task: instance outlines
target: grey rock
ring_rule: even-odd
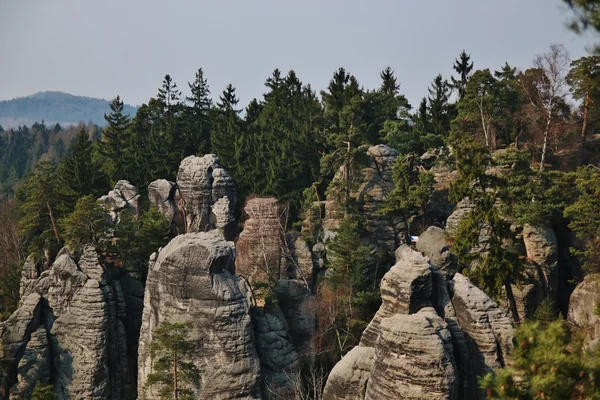
[[[452,301],[459,324],[465,334],[474,370],[477,374],[484,374],[510,364],[510,356],[513,346],[514,328],[511,318],[493,301],[481,290],[475,286],[465,277],[461,273],[456,273],[453,280]]]
[[[41,298],[37,293],[33,293],[22,300],[22,305],[6,320],[0,323],[0,359],[3,363],[5,368],[6,373],[0,376],[0,399],[7,399],[9,390],[17,381],[17,370],[19,362],[26,349],[30,335],[40,326]]]
[[[406,246],[401,253],[401,258],[381,280],[381,295],[383,303],[363,333],[360,342],[361,346],[374,347],[381,333],[380,324],[383,319],[398,314],[414,314],[424,307],[431,307],[432,287],[431,267],[427,258]]]
[[[128,182],[121,179],[108,194],[101,197],[98,200],[103,206],[109,214],[112,221],[114,223],[118,222],[120,212],[128,208],[135,216],[139,216],[140,212],[139,201],[139,196],[137,188]]]
[[[554,231],[551,226],[532,226],[526,223],[523,227],[523,239],[528,259],[534,263],[539,269],[538,278],[546,294],[552,296],[556,293],[558,281],[558,260],[557,239]]]
[[[600,337],[600,317],[595,313],[598,294],[600,291],[600,274],[590,274],[584,277],[583,281],[578,284],[570,297],[567,318],[570,323],[579,328],[587,329],[587,341],[594,341]]]
[[[356,346],[351,350],[337,363],[329,374],[323,394],[323,400],[363,400],[375,361],[375,349],[371,347]]]
[[[36,331],[32,333],[24,353],[19,362],[18,367],[18,382],[10,389],[10,398],[31,398],[34,387],[38,382],[43,386],[48,385],[51,376],[50,361],[50,350],[46,331],[44,327],[40,327]]]
[[[396,315],[382,320],[381,329],[386,333],[379,337],[375,350],[375,362],[368,381],[365,400],[428,399],[457,399],[458,379],[454,358],[451,333],[447,325],[435,312],[432,308],[424,308],[415,315]]]
[[[177,209],[177,205],[174,200],[175,196],[175,192],[177,189],[177,185],[173,182],[163,179],[152,181],[148,187],[148,196],[151,207],[155,207],[160,211],[171,221],[174,219],[178,211]]]
[[[248,288],[244,281],[233,274],[235,254],[232,244],[212,232],[179,235],[160,251],[155,262],[151,263],[145,289],[143,315],[138,355],[138,396],[139,400],[159,398],[155,390],[143,390],[152,367],[151,349],[155,329],[164,322],[191,322],[189,337],[195,348],[188,360],[198,368],[201,378],[196,387],[191,387],[196,399],[260,399],[260,366],[255,347],[255,342],[250,314],[250,296]]]
[[[467,198],[465,198],[458,203],[454,211],[448,218],[446,222],[445,230],[449,236],[453,236],[456,232],[462,220],[468,216],[471,211],[475,208],[475,204]]]
[[[305,357],[312,358],[314,351],[312,347],[312,340],[315,329],[316,315],[314,300],[314,296],[304,282],[297,280],[279,280],[276,291],[279,306],[288,324],[288,330],[290,334],[295,348],[301,357]]]
[[[21,274],[19,293],[19,298],[23,299],[34,291],[35,283],[38,277],[38,272],[37,265],[33,254],[28,256],[23,266]]]
[[[208,154],[201,157],[191,156],[184,159],[180,165],[177,177],[177,184],[181,198],[181,209],[185,217],[186,232],[197,232],[208,231],[216,228],[216,219],[212,211],[213,206],[221,197],[228,197],[231,216],[237,201],[236,189],[232,179],[226,171],[220,167],[217,155]]]
[[[419,240],[416,244],[416,249],[428,257],[431,263],[446,275],[450,280],[458,270],[457,259],[455,255],[450,251],[450,247],[447,242],[445,232],[440,228],[432,226],[419,236]]]
[[[268,389],[262,391],[274,390],[280,393],[291,386],[292,383],[290,378],[300,373],[298,356],[292,344],[292,340],[288,333],[288,329],[286,321],[281,311],[278,307],[268,305],[264,307],[253,307],[252,312],[252,316],[255,332],[256,347],[261,367],[261,373],[264,384]]]
[[[107,272],[100,262],[97,251],[94,246],[88,244],[84,246],[82,254],[79,261],[79,266],[82,271],[90,278],[94,279],[102,284],[107,284],[109,279]]]

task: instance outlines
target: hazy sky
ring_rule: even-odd
[[[561,0],[225,0],[218,1],[98,0],[0,0],[0,100],[28,95],[44,89],[110,99],[119,93],[125,102],[139,105],[155,95],[164,75],[168,72],[183,90],[199,67],[204,68],[214,99],[230,81],[235,86],[242,105],[264,93],[264,81],[276,67],[285,72],[293,68],[304,83],[311,83],[315,90],[326,87],[335,69],[342,66],[355,75],[364,87],[373,88],[379,85],[379,72],[388,65],[394,68],[402,89],[414,106],[426,93],[427,87],[439,72],[448,78],[454,60],[463,48],[471,53],[476,68],[498,68],[506,61],[521,68],[527,68],[536,54],[546,51],[551,43],[565,43],[573,58],[586,55],[585,46],[591,42],[568,32],[563,23],[570,14]]]

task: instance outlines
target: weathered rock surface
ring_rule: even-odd
[[[458,272],[447,285],[445,275],[431,264],[428,258],[406,246],[402,246],[396,251],[397,263],[384,277],[381,284],[382,305],[364,332],[359,345],[344,357],[333,369],[325,387],[325,399],[473,399],[484,398],[477,385],[477,376],[508,365],[508,353],[512,348],[514,330],[511,320],[503,310],[479,289],[474,286]]]
[[[233,274],[235,253],[231,243],[224,240],[212,232],[179,235],[157,254],[155,261],[151,262],[145,289],[143,318],[139,346],[138,399],[154,399],[159,397],[155,390],[143,391],[152,364],[150,348],[152,344],[154,331],[162,322],[191,322],[189,339],[195,348],[188,360],[198,368],[201,378],[196,387],[191,387],[196,399],[260,399],[260,369],[251,320],[249,291],[244,281]]]
[[[32,293],[24,299],[22,304],[6,321],[0,322],[0,360],[2,360],[5,373],[0,376],[0,399],[6,399],[11,386],[17,382],[17,369],[21,358],[25,352],[30,336],[38,327],[40,323],[41,299],[37,293]]]
[[[139,201],[139,194],[138,189],[127,181],[123,180],[119,180],[116,184],[113,190],[109,191],[107,195],[100,197],[98,200],[105,208],[109,214],[113,222],[117,222],[121,211],[128,209],[136,216],[140,214]]]
[[[538,278],[545,295],[555,297],[558,281],[558,258],[557,239],[554,231],[551,226],[533,226],[526,224],[523,227],[523,241],[525,246],[527,257],[538,269]]]
[[[460,201],[456,206],[454,212],[450,215],[446,221],[445,231],[449,236],[453,236],[456,232],[459,226],[461,221],[468,216],[470,212],[475,208],[475,204],[466,198]]]
[[[284,273],[283,266],[283,256],[285,217],[283,210],[276,198],[252,198],[245,204],[244,211],[246,218],[243,229],[239,236],[236,246],[237,257],[236,262],[236,274],[245,277],[252,286],[258,282],[269,282],[269,277],[277,279]]]
[[[33,292],[35,284],[37,280],[38,276],[38,271],[34,256],[29,254],[24,264],[21,274],[19,294],[19,298],[23,299]]]
[[[48,386],[51,374],[50,361],[50,351],[46,329],[43,326],[32,333],[23,355],[18,365],[18,373],[17,377],[18,381],[10,390],[10,396],[13,398],[21,398],[26,399],[31,397],[34,387],[38,382],[43,386]]]
[[[458,378],[454,358],[451,334],[446,324],[435,312],[432,308],[425,308],[415,314],[409,315],[397,314],[382,321],[381,328],[385,333],[380,336],[375,348],[375,362],[368,381],[365,399],[370,400],[423,399],[456,399],[458,391]]]
[[[451,280],[458,268],[456,256],[450,251],[450,247],[446,240],[446,236],[445,231],[438,227],[432,226],[419,236],[419,240],[416,244],[416,249],[429,258],[430,262],[446,275]]]
[[[381,295],[383,303],[372,320],[364,331],[360,342],[362,346],[374,347],[381,333],[380,324],[383,319],[398,314],[412,314],[417,312],[422,308],[431,306],[432,288],[431,266],[427,258],[416,252],[408,247],[404,247],[399,253],[401,258],[397,262],[383,278],[381,282]]]
[[[261,374],[265,385],[268,385],[268,389],[263,391],[273,390],[281,392],[291,385],[290,381],[295,375],[299,374],[299,363],[298,356],[292,344],[292,340],[288,332],[287,323],[280,309],[275,306],[267,305],[264,307],[253,307],[252,312],[252,318],[255,331],[256,347],[261,367]]]
[[[595,313],[597,301],[600,297],[600,274],[592,274],[585,276],[582,282],[577,285],[570,298],[567,320],[574,325],[580,328],[587,329],[587,337],[588,341],[592,341],[597,340],[600,336],[600,317]]]
[[[375,349],[371,347],[356,346],[349,352],[337,363],[328,376],[327,383],[323,393],[323,400],[364,400],[367,386],[375,361]]]
[[[209,153],[202,157],[190,156],[184,159],[180,165],[177,177],[177,185],[182,199],[181,206],[177,208],[184,213],[186,232],[200,232],[212,230],[217,228],[217,215],[221,223],[225,221],[235,221],[222,216],[221,204],[217,206],[218,211],[213,214],[213,207],[222,197],[228,197],[229,214],[232,215],[237,201],[237,194],[235,186],[231,177],[224,169],[220,167],[218,157]],[[228,226],[219,230],[223,232],[236,232]],[[229,240],[234,238],[226,235],[225,239]]]
[[[315,328],[316,314],[313,294],[303,281],[295,280],[279,280],[276,292],[278,303],[288,325],[288,330],[295,348],[301,357],[312,357],[313,351],[311,341]]]
[[[507,358],[513,347],[514,328],[510,317],[493,301],[481,290],[475,286],[465,277],[458,273],[454,277],[452,287],[453,294],[452,301],[460,327],[464,331],[473,364],[474,371],[480,374],[484,374],[493,370],[506,366],[508,362]]]

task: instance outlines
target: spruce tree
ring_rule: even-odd
[[[109,104],[111,111],[109,114],[104,114],[104,118],[108,125],[102,130],[103,138],[100,147],[101,154],[105,156],[105,161],[109,166],[108,171],[111,181],[115,182],[123,172],[124,152],[128,144],[127,129],[130,124],[131,120],[129,115],[124,114],[124,103],[121,101],[120,96],[116,96]]]
[[[229,170],[234,170],[238,160],[235,159],[235,144],[242,130],[242,120],[239,115],[241,110],[236,107],[239,101],[235,93],[235,88],[229,83],[220,96],[214,112],[214,117],[213,128],[210,135],[211,152],[219,156],[220,161],[223,166]]]
[[[201,67],[196,73],[195,80],[188,84],[192,95],[185,98],[191,104],[188,108],[188,122],[189,126],[187,128],[189,137],[186,140],[185,156],[198,153],[203,154],[207,152],[210,148],[210,111],[212,104],[209,87]]]
[[[458,92],[459,101],[463,99],[466,93],[466,86],[470,77],[470,75],[473,69],[473,64],[470,60],[470,54],[468,54],[463,50],[459,56],[459,59],[456,59],[453,68],[458,74],[458,78],[451,77],[452,84],[452,88]]]
[[[428,101],[429,117],[429,130],[423,140],[426,149],[438,147],[444,144],[450,129],[450,125],[451,117],[449,113],[449,106],[450,86],[447,81],[442,78],[442,75],[438,75],[434,80],[430,88],[428,89],[429,93]]]

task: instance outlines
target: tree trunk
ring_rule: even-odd
[[[552,112],[552,104],[550,104],[548,113],[548,117],[544,133],[544,138],[542,152],[540,166],[540,171],[543,171],[544,167],[545,157],[546,159],[548,137],[550,127]]]
[[[174,399],[177,400],[178,400],[178,390],[177,371],[177,357],[175,357],[173,361],[173,376],[174,382],[173,386],[174,394]]]
[[[581,166],[584,161],[584,151],[587,133],[587,127],[588,111],[590,99],[589,92],[586,92],[584,107],[583,123],[582,125],[581,138],[579,155],[578,160],[578,165]]]
[[[60,242],[60,238],[59,234],[53,214],[50,206],[48,202],[46,202],[47,208],[49,212],[49,216],[51,221],[52,227],[55,234],[56,240]]]
[[[505,286],[507,298],[513,319],[513,320],[517,325],[520,321],[520,319],[517,308],[516,303],[510,282],[506,281],[508,282],[505,282]]]

